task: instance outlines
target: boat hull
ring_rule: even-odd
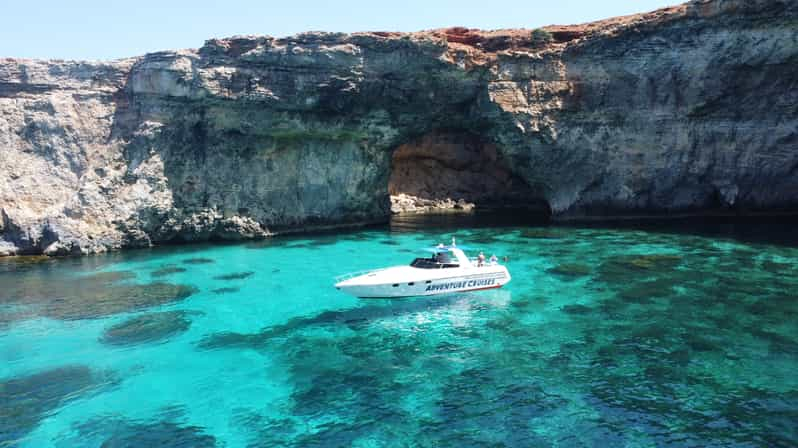
[[[348,294],[362,298],[395,298],[444,294],[475,291],[500,288],[510,281],[509,272],[502,266],[456,269],[460,272],[440,272],[445,270],[429,272],[422,270],[415,275],[409,275],[405,272],[401,272],[394,275],[389,271],[383,271],[375,278],[365,275],[335,284],[336,288]]]

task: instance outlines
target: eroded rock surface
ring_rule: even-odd
[[[425,137],[445,135],[474,135],[491,156],[463,169],[444,153],[435,158],[447,177],[467,175],[445,185],[477,185],[493,200],[509,200],[519,191],[524,201],[547,204],[554,218],[727,211],[737,213],[797,211],[798,201],[798,3],[779,0],[696,0],[673,8],[583,25],[486,32],[457,28],[416,33],[309,33],[278,39],[262,36],[209,40],[198,50],[169,51],[104,63],[1,59],[0,67],[0,254],[76,254],[178,241],[261,238],[278,231],[385,221],[391,211],[388,188],[394,151],[408,144],[427,154],[437,153],[437,143],[424,146]]]
[[[392,169],[388,187],[391,198],[391,209],[393,213],[412,212],[471,212],[478,203],[480,208],[535,207],[535,198],[541,196],[522,179],[516,176],[494,144],[490,143],[471,133],[447,131],[428,134],[399,146],[392,154]]]

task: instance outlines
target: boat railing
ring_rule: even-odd
[[[368,270],[363,270],[351,272],[339,275],[334,277],[336,284],[346,280],[363,275],[374,273],[384,270],[385,269],[366,269]]]
[[[469,257],[469,259],[474,267],[494,266],[499,264],[497,263],[499,262],[492,262],[489,260],[484,260],[481,266],[479,264],[479,258],[477,257]]]

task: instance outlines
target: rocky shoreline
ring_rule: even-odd
[[[454,200],[450,198],[440,199],[427,199],[405,194],[391,195],[391,212],[395,214],[410,213],[439,213],[443,212],[456,213],[470,213],[474,211],[475,203],[468,202],[463,199]]]
[[[733,216],[798,212],[798,17],[798,3],[775,0],[695,0],[650,13],[573,26],[553,26],[538,30],[481,30],[453,28],[412,33],[306,33],[288,37],[246,36],[208,40],[201,48],[153,53],[118,61],[97,62],[0,59],[0,255],[31,254],[68,255],[181,242],[262,238],[286,232],[387,221],[392,213],[481,210],[493,204],[535,205],[556,220],[704,214],[719,211]]]

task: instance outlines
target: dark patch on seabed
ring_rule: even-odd
[[[128,319],[106,329],[100,339],[102,343],[113,345],[129,345],[162,341],[170,337],[187,331],[192,322],[188,319],[188,312],[182,311],[168,311],[166,312],[150,313]]]
[[[4,313],[2,320],[12,321],[41,316],[64,320],[90,319],[103,317],[123,312],[130,312],[185,299],[197,291],[193,286],[158,282],[143,284],[133,283],[129,281],[135,278],[135,273],[127,271],[108,272],[64,278],[63,276],[51,276],[49,272],[45,271],[34,275],[12,275],[8,274],[0,275],[0,304],[14,305],[18,308],[15,312]]]
[[[291,427],[293,446],[350,446],[357,440],[365,436],[387,436],[385,428],[400,427],[406,422],[415,420],[413,413],[400,407],[402,401],[413,386],[398,382],[397,374],[404,368],[408,368],[423,347],[423,337],[394,337],[384,338],[371,332],[366,335],[357,335],[332,342],[325,338],[294,336],[286,338],[283,348],[300,343],[301,351],[286,353],[293,376],[299,381],[292,397],[291,414],[300,419],[313,417],[322,413],[335,415],[340,423],[325,426],[314,432],[304,431],[301,423]],[[308,353],[317,353],[327,352],[323,358],[307,358]],[[351,359],[353,364],[339,363],[339,359]],[[362,424],[367,421],[380,422],[379,426]],[[275,442],[267,439],[257,441],[263,443]]]
[[[514,348],[504,362],[498,358],[481,360],[486,364],[475,365],[469,357],[475,353],[455,344],[431,346],[423,332],[404,334],[363,331],[330,342],[326,337],[292,334],[280,341],[276,351],[286,357],[298,386],[291,398],[293,420],[266,423],[281,426],[281,433],[259,432],[253,446],[292,441],[288,446],[348,446],[365,436],[390,441],[395,434],[391,428],[401,431],[409,425],[416,429],[414,443],[433,446],[472,446],[485,444],[517,446],[534,446],[546,443],[546,439],[533,431],[534,419],[551,414],[567,405],[568,400],[554,393],[547,392],[541,384],[513,374],[514,367],[508,361],[518,352]],[[426,380],[420,376],[410,383],[402,379],[403,372],[420,359],[427,363],[413,374],[428,376],[426,382],[436,382],[445,377],[442,395],[435,401],[431,414],[417,415],[402,405],[407,397],[419,392],[416,388]],[[322,414],[334,414],[340,423],[323,426],[320,431],[306,432],[301,420]],[[455,366],[429,353],[441,352],[468,360],[468,365],[458,372]]]
[[[166,266],[152,272],[150,276],[157,277],[161,277],[170,275],[175,273],[179,273],[186,272],[186,269],[181,267],[175,266]]]
[[[581,315],[593,313],[594,309],[588,306],[583,305],[579,304],[574,304],[572,305],[567,305],[562,308],[562,311],[568,314],[575,315]]]
[[[561,264],[547,270],[547,272],[564,277],[569,278],[576,278],[585,276],[590,274],[592,271],[591,267],[583,264],[571,263],[567,263]]]
[[[185,448],[209,448],[218,446],[216,438],[206,433],[203,428],[187,425],[182,425],[169,419],[143,422],[122,420],[114,417],[86,421],[77,428],[82,436],[81,443],[95,438],[102,448],[133,448],[156,447]]]
[[[79,365],[61,367],[25,376],[13,378],[0,382],[0,446],[14,446],[30,431],[37,426],[40,420],[68,401],[88,394],[97,388],[115,382],[111,376],[94,372],[88,367]]]
[[[374,321],[389,317],[395,317],[421,311],[427,311],[447,306],[462,297],[457,295],[450,295],[428,298],[410,299],[396,303],[373,304],[360,307],[337,311],[326,311],[311,317],[299,317],[290,319],[287,323],[266,328],[257,333],[239,333],[227,332],[208,335],[200,341],[199,347],[205,349],[260,349],[265,347],[272,339],[282,337],[312,326],[339,325],[345,325],[354,330],[360,329]]]
[[[255,273],[252,271],[245,271],[247,272],[242,272],[220,275],[212,277],[216,280],[221,280],[225,281],[234,280],[238,280],[247,278],[253,275]]]
[[[392,301],[337,301],[341,309],[328,309],[329,303],[285,317],[260,331],[207,333],[192,352],[209,359],[255,359],[253,378],[274,378],[264,365],[275,366],[284,393],[276,402],[243,404],[229,413],[229,422],[251,446],[346,446],[399,440],[422,446],[798,446],[798,394],[794,377],[798,348],[798,270],[794,248],[774,245],[758,246],[667,232],[544,227],[462,231],[480,243],[512,249],[513,281],[505,290]],[[0,385],[0,440],[18,440],[64,404],[93,390],[108,380],[79,365],[5,380]],[[75,446],[212,446],[230,442],[200,426],[208,424],[199,409],[191,419],[160,415],[134,421],[118,416],[90,416],[79,428]],[[66,303],[100,316],[131,307],[89,303],[119,292],[136,307],[177,300],[162,293],[180,286],[172,285],[143,300],[128,294],[145,294],[150,285],[137,285],[133,274],[125,271],[76,277],[90,294],[70,299],[78,289],[66,280]],[[105,342],[123,344],[158,342],[201,326],[181,310],[127,316],[106,327]],[[47,307],[54,279],[64,279],[51,273],[47,263],[17,276],[0,275],[2,304],[74,318],[75,313]],[[363,244],[383,251],[388,233],[366,231],[345,239],[347,245]],[[389,236],[410,245],[447,232],[433,232],[410,236],[393,234]],[[225,308],[248,302],[235,288],[218,288],[211,291],[234,298]],[[279,276],[299,275],[286,264]],[[306,239],[297,239],[291,246],[310,244]]]
[[[0,273],[10,272],[17,273],[21,273],[46,268],[55,264],[59,261],[58,258],[41,255],[38,256],[0,257]]]
[[[392,215],[389,226],[390,230],[394,232],[408,232],[427,231],[431,229],[483,228],[515,227],[522,226],[536,226],[548,224],[548,217],[539,213],[522,210],[508,210],[489,211],[470,213],[439,213],[405,214]]]
[[[796,291],[795,276],[785,277],[782,271],[795,272],[789,264],[752,263],[749,272],[724,273],[718,266],[739,250],[723,249],[719,258],[715,248],[699,241],[687,242],[680,254],[664,253],[657,247],[651,253],[614,255],[601,259],[596,272],[584,266],[559,265],[555,271],[559,277],[591,277],[589,286],[607,292],[589,305],[573,303],[558,308],[565,320],[557,322],[557,331],[567,331],[569,338],[557,341],[558,350],[546,355],[536,352],[545,334],[524,319],[544,310],[547,298],[518,297],[512,301],[513,314],[477,307],[468,329],[452,329],[452,342],[430,346],[421,324],[408,334],[371,326],[379,319],[419,311],[418,304],[404,303],[327,312],[308,318],[298,318],[253,334],[226,333],[207,337],[201,347],[266,349],[283,357],[298,385],[291,398],[293,419],[260,420],[275,431],[256,431],[254,446],[292,440],[295,445],[348,445],[367,435],[388,440],[392,428],[404,428],[422,436],[415,443],[442,446],[548,446],[554,442],[536,424],[570,414],[575,399],[589,405],[596,419],[563,419],[573,425],[563,444],[581,446],[620,446],[638,438],[654,445],[794,446],[798,441],[798,393],[753,385],[739,374],[741,356],[732,342],[752,338],[768,346],[768,356],[791,360],[798,354],[797,326],[767,329],[798,313],[798,301],[784,291]],[[431,375],[429,382],[444,382],[442,394],[436,399],[433,413],[419,417],[397,403],[417,392],[423,378],[408,383],[401,374],[412,366],[415,375]],[[321,414],[333,414],[338,422],[308,434],[301,420]],[[327,326],[348,327],[352,332],[334,339],[308,330]],[[654,245],[669,243],[668,237],[651,236]],[[444,360],[443,355],[459,360],[456,364]],[[493,316],[483,321],[477,318],[480,313]],[[375,425],[357,424],[364,421],[381,422]],[[567,396],[555,391],[571,391]]]
[[[216,262],[212,259],[208,258],[204,258],[198,257],[200,258],[194,258],[184,259],[182,262],[186,264],[208,264]]]

